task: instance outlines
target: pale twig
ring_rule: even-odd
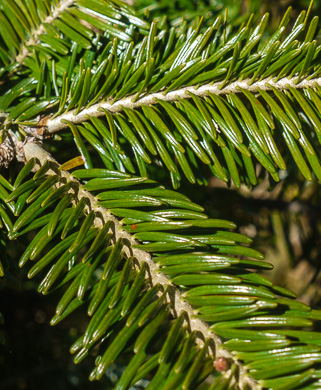
[[[207,84],[197,88],[193,86],[186,87],[163,94],[163,92],[159,92],[148,94],[136,101],[133,101],[134,96],[129,96],[117,101],[113,104],[108,101],[96,104],[86,109],[82,110],[78,113],[74,110],[58,116],[53,119],[42,120],[41,125],[50,133],[55,133],[69,126],[61,121],[66,120],[74,124],[78,124],[87,120],[87,116],[99,117],[104,115],[104,109],[112,113],[121,111],[125,108],[133,109],[145,105],[153,105],[157,104],[157,100],[168,101],[166,102],[175,101],[179,98],[185,99],[191,97],[190,93],[200,97],[208,96],[210,94],[222,95],[230,93],[239,93],[241,88],[255,93],[257,89],[266,90],[271,90],[271,86],[281,90],[288,89],[288,87],[297,88],[301,88],[312,87],[316,84],[321,86],[321,78],[307,80],[303,80],[299,83],[296,83],[298,77],[290,78],[284,78],[275,82],[271,79],[267,79],[248,85],[249,80],[236,81],[221,89],[222,82],[211,84]]]

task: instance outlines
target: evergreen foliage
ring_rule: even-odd
[[[0,163],[2,167],[0,179],[0,275],[7,278],[13,263],[28,269],[28,279],[41,277],[38,291],[44,295],[57,291],[61,293],[51,325],[56,325],[82,306],[87,312],[87,328],[71,347],[75,364],[96,355],[89,381],[100,380],[114,361],[125,368],[114,389],[129,389],[143,379],[147,379],[146,389],[312,389],[321,387],[321,333],[317,331],[321,312],[297,300],[294,293],[273,283],[258,271],[272,268],[260,252],[250,247],[252,239],[231,230],[237,228],[233,222],[207,217],[203,208],[176,190],[185,179],[194,185],[206,184],[210,174],[229,184],[255,186],[267,174],[276,182],[294,169],[308,181],[321,179],[320,143],[321,139],[321,47],[318,41],[319,17],[311,17],[312,4],[292,22],[290,8],[274,31],[270,31],[268,13],[258,21],[255,16],[227,18],[224,7],[211,1],[178,2],[139,0],[133,7],[120,0],[0,0]],[[155,180],[160,169],[170,177],[173,191]],[[17,243],[18,262],[6,248],[12,239]],[[67,152],[74,144],[78,155],[71,159]],[[161,14],[168,9],[168,18]]]

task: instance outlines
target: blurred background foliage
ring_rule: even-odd
[[[317,308],[321,308],[321,277],[320,268],[321,246],[321,188],[317,180],[307,183],[299,172],[289,166],[285,177],[278,183],[270,182],[263,171],[260,176],[261,180],[255,188],[249,188],[244,185],[239,189],[225,184],[205,172],[209,185],[198,188],[183,180],[180,191],[193,199],[193,201],[204,206],[206,212],[210,217],[228,219],[237,223],[239,231],[254,239],[254,247],[265,253],[266,260],[274,264],[274,270],[269,272],[268,276],[275,283],[290,289],[298,295],[298,299]],[[5,242],[0,234],[0,253],[3,253],[5,245],[10,269],[0,286],[0,308],[6,320],[0,333],[0,390],[33,389],[59,390],[86,389],[111,389],[122,371],[122,367],[113,367],[101,381],[89,382],[88,377],[92,363],[88,358],[79,366],[74,365],[68,349],[85,325],[81,320],[81,313],[53,328],[48,323],[53,314],[57,298],[54,294],[44,297],[36,292],[37,279],[28,281],[24,271],[15,266],[16,243]],[[183,18],[190,20],[197,16],[215,17],[228,9],[228,20],[239,26],[252,12],[258,20],[266,11],[270,13],[268,33],[277,27],[285,10],[291,5],[294,10],[292,16],[294,20],[302,9],[307,9],[311,0],[228,0],[224,1],[208,0],[136,0],[136,7],[141,13],[148,12],[153,19],[167,14],[168,22],[178,27]],[[61,135],[65,143],[54,142],[55,154],[60,162],[64,162],[79,154],[72,142],[65,148],[69,132]],[[170,186],[169,180],[160,169],[152,168],[151,177]],[[315,0],[312,15],[321,15],[321,0]],[[4,337],[6,342],[1,345]]]

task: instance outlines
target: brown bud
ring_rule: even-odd
[[[230,368],[230,364],[228,360],[224,357],[217,357],[214,362],[214,366],[217,371],[221,372],[226,371]]]

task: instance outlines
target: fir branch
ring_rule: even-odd
[[[61,0],[58,6],[53,9],[52,14],[48,16],[38,28],[38,29],[32,32],[32,36],[23,46],[20,53],[16,56],[15,61],[20,64],[26,59],[30,52],[28,46],[34,45],[40,42],[39,36],[45,32],[44,23],[51,24],[55,20],[59,18],[59,17],[65,10],[73,5],[75,1],[73,0]]]
[[[10,4],[11,0],[4,0],[4,6],[0,14],[0,18],[3,22],[3,28],[0,32],[0,58],[6,66],[0,72],[1,76],[7,72],[18,73],[22,64],[28,67],[35,60],[30,58],[32,49],[38,61],[45,52],[45,57],[52,54],[65,56],[72,47],[90,49],[98,40],[94,38],[95,34],[109,36],[115,36],[121,41],[130,42],[133,31],[130,31],[130,26],[136,25],[144,29],[148,29],[150,24],[135,16],[135,12],[128,2],[108,0],[102,5],[102,14],[96,2],[86,4],[72,0],[53,0],[39,9],[34,0],[30,3],[23,0],[21,4]],[[16,32],[14,27],[18,23],[22,25]],[[35,70],[34,64],[30,67]]]
[[[195,317],[193,307],[183,299],[182,295],[178,288],[173,285],[168,277],[159,271],[159,267],[153,260],[151,256],[148,252],[131,247],[139,243],[131,235],[123,229],[117,218],[106,209],[98,205],[97,199],[88,191],[84,189],[80,183],[69,172],[62,170],[60,175],[65,178],[67,183],[71,181],[76,182],[79,186],[79,190],[77,197],[78,202],[83,197],[89,200],[90,204],[87,210],[93,210],[97,213],[93,223],[97,228],[101,229],[108,221],[112,222],[115,241],[122,238],[129,242],[131,248],[126,246],[125,252],[129,256],[134,256],[138,261],[141,267],[144,262],[147,266],[152,287],[158,284],[164,287],[169,286],[169,302],[173,305],[172,313],[174,317],[178,317],[185,312],[188,317],[187,323],[191,332],[195,332],[197,336],[196,342],[200,347],[204,347],[204,340],[209,339],[213,341],[215,348],[214,350],[209,349],[208,352],[212,358],[216,358],[223,357],[227,359],[232,359],[239,368],[239,375],[238,382],[241,390],[248,388],[255,389],[259,388],[255,380],[247,375],[241,363],[228,351],[221,347],[222,341],[210,328],[207,323]],[[59,166],[58,162],[46,151],[38,144],[29,141],[24,147],[24,154],[27,162],[33,158],[37,158],[40,162],[41,166],[47,161],[51,161]],[[52,170],[48,174],[55,174]]]

